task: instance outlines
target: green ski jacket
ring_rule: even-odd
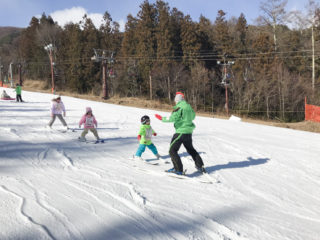
[[[171,115],[168,120],[166,117],[162,117],[162,122],[173,122],[177,133],[187,134],[191,134],[195,128],[195,124],[192,122],[195,118],[195,113],[191,106],[184,100],[179,102],[174,106],[174,109]]]
[[[153,134],[154,133],[155,133],[151,126],[146,124],[142,125],[140,127],[139,135],[141,135],[141,139],[139,143],[142,144],[148,145],[152,144],[151,138]]]
[[[21,86],[16,86],[16,90],[15,88],[16,94],[17,94],[21,95],[22,89],[21,91]]]

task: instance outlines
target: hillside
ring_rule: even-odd
[[[13,39],[14,39],[19,36],[19,35],[23,29],[24,28],[8,27],[0,27],[0,45],[4,44],[8,44],[12,43]]]
[[[130,160],[138,146],[137,137],[141,115],[150,115],[152,126],[158,134],[153,140],[163,158],[169,161],[168,150],[174,129],[172,125],[160,122],[154,116],[155,112],[168,117],[167,112],[123,106],[70,97],[62,96],[67,112],[66,120],[70,127],[77,128],[79,120],[87,106],[91,106],[97,119],[99,136],[106,141],[102,144],[81,143],[77,139],[82,130],[61,132],[61,124],[57,118],[52,130],[44,128],[50,119],[49,112],[51,94],[23,91],[24,103],[0,101],[0,227],[0,239],[95,239],[147,239],[252,240],[298,240],[302,239],[315,240],[320,239],[318,227],[320,220],[319,200],[320,196],[319,134],[216,118],[197,117],[195,121],[196,128],[193,135],[194,145],[201,155],[213,184],[199,182],[206,179],[195,171],[193,161],[182,146],[179,152],[190,179],[175,179],[163,172],[172,166],[159,161],[157,166]],[[142,156],[150,162],[158,162],[148,149]],[[93,140],[93,136],[90,132],[86,139]],[[7,89],[9,94],[13,95],[12,90]]]

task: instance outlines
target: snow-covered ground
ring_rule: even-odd
[[[159,122],[154,116],[155,111],[114,105],[62,96],[62,100],[67,108],[66,120],[70,127],[76,127],[87,106],[92,108],[99,124],[98,129],[100,136],[106,140],[104,144],[81,143],[77,139],[81,131],[60,133],[61,124],[58,119],[53,126],[56,130],[49,130],[45,128],[50,119],[49,108],[52,95],[23,91],[22,96],[26,102],[20,103],[0,100],[0,239],[94,239],[174,239],[287,240],[320,240],[320,134],[253,124],[236,121],[197,117],[195,121],[196,127],[193,137],[195,148],[200,152],[210,176],[220,183],[209,184],[200,182],[203,177],[196,174],[193,162],[182,146],[180,150],[184,166],[191,177],[187,179],[171,178],[163,172],[172,165],[161,163],[156,166],[128,159],[135,153],[138,146],[137,135],[139,129],[141,116],[148,114],[151,118],[151,124],[158,134],[153,140],[161,155],[170,160],[168,154],[169,143],[174,132],[173,125]],[[156,160],[148,148],[142,156],[148,160]],[[86,139],[95,139],[90,132]],[[165,117],[171,113],[160,112]],[[14,96],[12,90],[8,90],[9,95]]]

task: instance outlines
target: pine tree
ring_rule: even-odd
[[[157,51],[157,62],[154,67],[154,71],[152,72],[157,72],[157,79],[160,81],[157,81],[157,85],[155,90],[158,96],[164,95],[168,95],[169,102],[171,99],[171,77],[169,72],[171,67],[174,54],[173,52],[172,35],[173,35],[172,30],[170,23],[170,12],[169,14],[170,9],[167,3],[158,0],[156,3],[157,16],[156,21],[156,29]]]
[[[229,34],[229,30],[227,22],[225,18],[226,13],[222,10],[219,10],[214,25],[214,40],[218,50],[219,54],[224,55],[229,53],[230,52],[231,44],[232,43],[231,38]]]
[[[99,95],[101,91],[101,87],[100,74],[99,72],[100,66],[92,61],[91,58],[94,53],[93,48],[97,49],[100,47],[99,38],[98,32],[93,23],[91,19],[84,16],[82,23],[82,41],[81,52],[82,78],[83,82],[82,83],[81,91],[87,93],[92,91],[95,95]]]
[[[140,5],[140,10],[138,14],[137,38],[138,40],[137,53],[140,58],[139,63],[139,69],[141,76],[142,81],[140,86],[144,94],[149,92],[150,98],[152,98],[152,73],[151,73],[153,62],[156,56],[157,49],[156,48],[156,38],[155,34],[156,28],[156,10],[154,5],[149,3],[147,0]]]
[[[40,24],[39,19],[35,17],[32,17],[29,26],[22,32],[19,45],[19,54],[22,60],[27,64],[26,66],[27,76],[34,79],[41,79],[46,78],[46,72],[50,72],[50,68],[46,69],[44,63],[48,62],[47,54],[44,49],[39,43],[37,36],[37,34]]]
[[[63,63],[63,70],[65,77],[66,84],[67,88],[73,91],[81,93],[85,91],[84,84],[85,80],[82,73],[83,69],[83,66],[81,62],[82,57],[82,53],[83,39],[81,30],[79,24],[70,23],[64,26],[64,30],[62,36],[62,42],[61,46],[58,50],[61,59],[65,59]]]
[[[181,37],[182,41],[181,42],[183,54],[184,63],[188,66],[192,65],[196,60],[199,56],[200,51],[201,47],[201,43],[198,35],[199,27],[196,23],[192,21],[191,17],[188,15],[186,16],[185,16],[182,23],[181,32]]]
[[[200,18],[198,25],[199,27],[198,33],[201,46],[200,53],[201,60],[204,59],[205,64],[205,68],[212,69],[214,65],[214,61],[210,60],[207,60],[207,59],[217,55],[217,52],[215,48],[211,34],[212,30],[213,32],[213,27],[210,20],[201,15]]]
[[[118,56],[118,60],[121,64],[121,68],[119,73],[118,80],[120,83],[121,88],[119,88],[120,94],[126,96],[136,96],[138,92],[138,78],[137,61],[135,57],[137,54],[137,48],[138,42],[137,33],[138,19],[129,14],[127,17],[127,21],[125,27],[125,33],[124,31],[120,52],[117,56]]]

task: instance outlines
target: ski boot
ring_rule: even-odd
[[[205,166],[199,167],[196,166],[196,169],[201,173],[207,173],[207,172],[204,167]]]
[[[173,173],[177,175],[184,175],[184,172],[180,171],[177,171],[173,168],[166,170],[166,172],[171,173]]]
[[[86,142],[86,138],[84,137],[78,137],[78,140],[81,142]]]
[[[133,159],[135,160],[144,161],[142,157],[138,156],[135,156],[134,154]]]

